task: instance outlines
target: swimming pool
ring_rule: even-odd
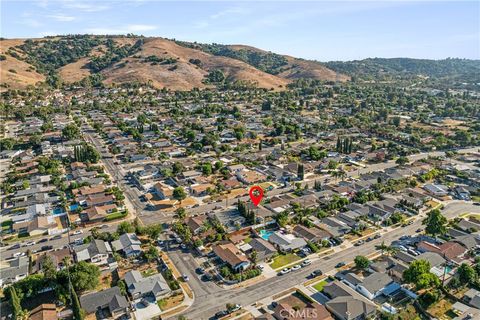
[[[268,241],[269,238],[273,232],[274,231],[269,231],[262,229],[259,233],[260,237],[264,238],[263,239]]]
[[[70,210],[73,211],[74,211],[79,208],[79,204],[77,203],[70,205]]]
[[[63,213],[64,212],[63,208],[59,207],[55,207],[57,208],[54,208],[52,212],[53,212],[53,215],[58,215]]]

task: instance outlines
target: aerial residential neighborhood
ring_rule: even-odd
[[[480,320],[480,64],[478,59],[425,60],[404,58],[320,62],[283,55],[246,46],[210,44],[123,33],[127,35],[68,34],[41,38],[1,38],[0,213],[0,319],[67,319],[147,319],[400,320]],[[75,9],[95,15],[99,8],[80,1]],[[212,22],[230,14],[231,10],[209,16]]]

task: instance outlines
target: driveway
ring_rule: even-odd
[[[155,298],[149,296],[149,297],[143,299],[149,302],[148,306],[146,306],[142,303],[140,302],[142,299],[139,299],[135,301],[134,305],[136,309],[134,313],[135,317],[135,319],[140,320],[144,320],[151,319],[155,316],[160,314],[161,310],[158,305],[155,299]]]

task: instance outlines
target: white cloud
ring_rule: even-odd
[[[88,28],[84,31],[87,33],[96,34],[118,34],[135,33],[149,31],[157,29],[157,26],[151,25],[135,24],[131,24],[133,25],[129,25],[117,27],[106,27],[108,28],[100,27]]]
[[[74,9],[79,11],[88,12],[94,12],[103,11],[108,9],[111,8],[107,5],[95,3],[77,2],[72,2],[68,1],[63,4],[64,8]]]
[[[61,22],[67,22],[74,21],[76,18],[73,16],[71,16],[63,14],[54,14],[52,15],[48,15],[47,17],[55,20]]]

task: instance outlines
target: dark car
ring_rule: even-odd
[[[53,246],[51,245],[45,245],[47,246],[42,246],[40,250],[43,251],[52,250],[53,248]]]
[[[218,319],[219,319],[229,314],[227,311],[223,310],[221,311],[220,311],[216,313],[215,314],[215,318]]]
[[[44,238],[40,240],[39,239],[38,243],[43,243],[48,241],[48,239],[46,238]]]
[[[323,274],[323,272],[322,271],[317,269],[318,270],[314,270],[309,276],[310,278],[314,278]]]
[[[57,235],[53,237],[52,236],[51,240],[57,240],[62,238],[62,236],[61,235]]]
[[[18,249],[21,247],[19,243],[13,245],[7,250],[11,250]]]
[[[204,274],[205,273],[205,269],[201,267],[199,267],[195,269],[196,273],[200,274]]]
[[[339,268],[345,266],[346,265],[345,262],[339,262],[335,267],[335,268]]]
[[[374,239],[377,239],[381,238],[381,234],[376,234],[374,237]]]
[[[207,282],[205,281],[209,281],[213,280],[213,276],[208,273],[206,273],[202,276],[201,280]]]
[[[369,242],[373,240],[373,238],[372,237],[368,237],[366,240],[366,242]]]

